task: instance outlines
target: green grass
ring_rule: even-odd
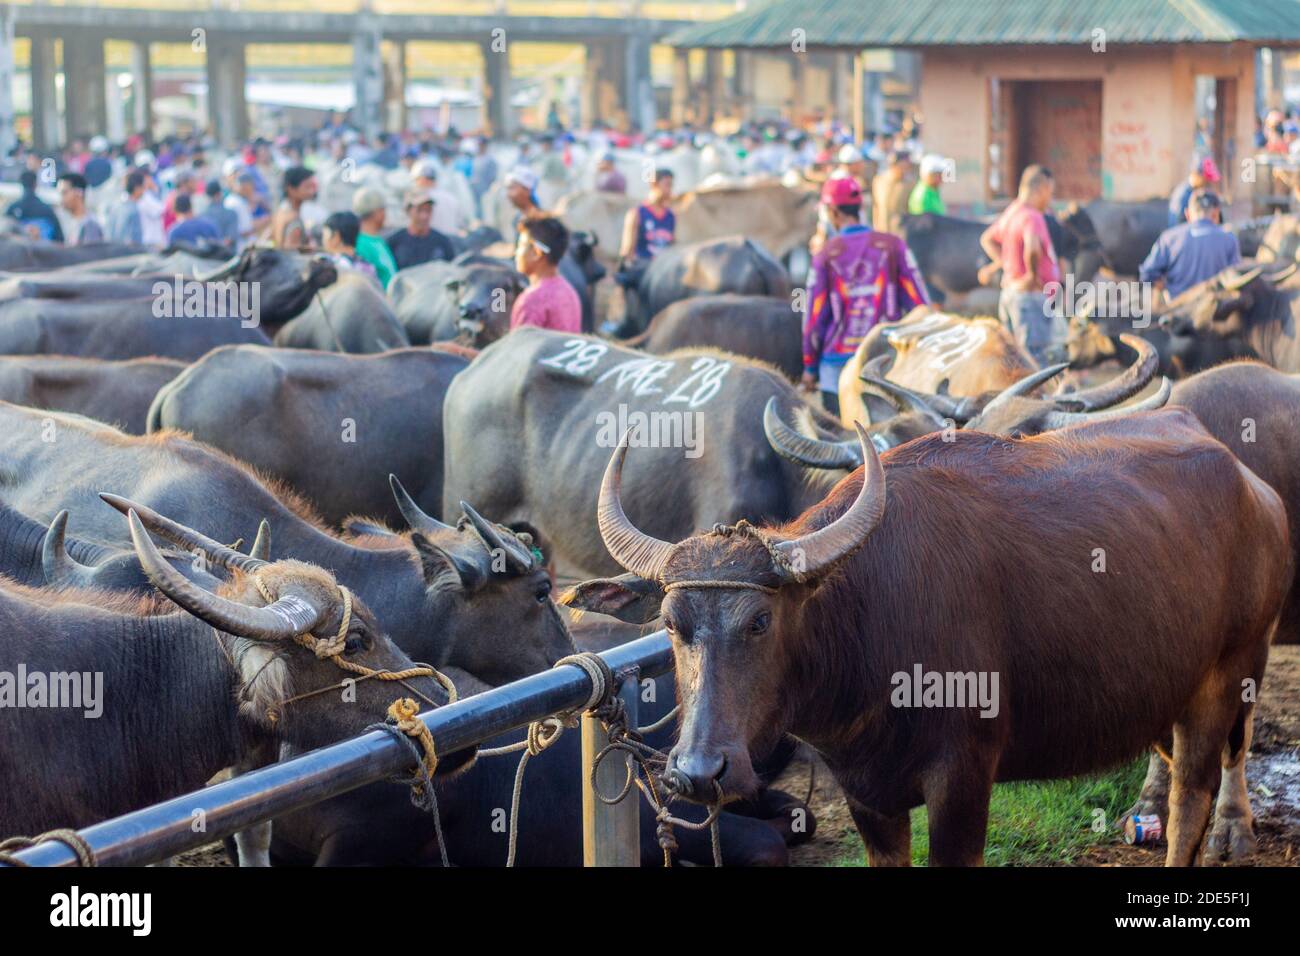
[[[989,866],[1029,866],[1071,862],[1088,847],[1113,843],[1118,837],[1113,825],[1134,801],[1142,785],[1147,762],[1145,756],[1126,767],[1108,774],[1053,781],[996,785],[992,795],[985,863]],[[929,847],[928,828],[924,806],[912,812],[912,852],[914,865],[926,865]],[[856,835],[845,843],[844,854],[834,863],[839,866],[866,866],[861,844]],[[1103,810],[1106,829],[1094,833],[1093,824],[1097,809]]]

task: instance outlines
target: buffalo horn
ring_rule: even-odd
[[[604,543],[612,558],[627,570],[647,580],[659,581],[674,545],[647,535],[638,530],[627,517],[621,504],[620,495],[622,470],[628,447],[626,433],[610,460],[603,478],[598,503],[598,527]]]
[[[766,405],[763,418],[764,432],[771,447],[784,458],[809,467],[829,469],[854,469],[862,463],[856,442],[834,442],[808,437],[798,432],[783,421],[777,410],[777,398],[773,396]]]

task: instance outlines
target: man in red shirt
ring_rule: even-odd
[[[566,251],[569,239],[568,229],[557,219],[549,216],[529,216],[520,221],[515,257],[516,268],[527,277],[529,285],[515,301],[511,311],[510,330],[527,325],[574,333],[581,333],[581,303],[575,290],[558,272],[558,266]]]
[[[1030,165],[1022,173],[1018,197],[981,236],[981,246],[992,261],[979,270],[981,284],[988,284],[998,270],[1002,270],[1002,290],[999,302],[999,318],[1037,362],[1043,363],[1056,334],[1054,318],[1047,305],[1046,286],[1061,279],[1060,272],[1044,214],[1051,204],[1054,188],[1052,173],[1041,165]]]

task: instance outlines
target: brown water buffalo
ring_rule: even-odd
[[[969,319],[919,306],[897,323],[880,323],[869,332],[841,373],[839,393],[842,423],[849,428],[854,420],[878,411],[863,395],[862,373],[869,363],[882,363],[874,366],[888,380],[914,392],[974,399],[987,394],[996,394],[1038,369],[1037,364],[996,319],[989,317]]]
[[[117,361],[61,356],[0,356],[0,400],[36,408],[77,413],[114,425],[131,434],[144,434],[146,413],[158,389],[177,376],[186,367],[183,361],[153,357]]]
[[[629,346],[640,347],[653,354],[663,354],[687,347],[709,347],[765,362],[780,370],[790,381],[798,381],[802,372],[801,314],[793,309],[791,301],[768,296],[725,294],[685,299],[672,304],[655,316],[644,333],[623,343]]]
[[[879,456],[858,426],[865,464],[795,522],[762,529],[741,522],[674,543],[647,536],[628,520],[620,499],[624,445],[615,451],[602,485],[598,517],[605,544],[630,575],[588,585],[574,600],[589,609],[628,613],[645,610],[647,591],[662,597],[661,617],[673,641],[683,725],[665,775],[674,790],[704,802],[749,792],[757,785],[748,751],[784,731],[807,741],[821,753],[842,787],[872,865],[910,864],[910,808],[927,806],[931,864],[978,865],[983,861],[991,786],[997,781],[1060,778],[1101,770],[1133,757],[1173,729],[1173,778],[1166,864],[1192,865],[1206,830],[1220,778],[1243,774],[1255,698],[1241,689],[1261,682],[1274,626],[1293,577],[1285,509],[1277,494],[1210,435],[1187,410],[1170,409],[1013,441],[979,433],[924,437]]]
[[[443,455],[443,398],[453,377],[468,365],[468,359],[432,349],[410,348],[370,355],[348,355],[310,350],[233,347],[213,350],[158,392],[148,413],[148,432],[178,429],[257,468],[261,474],[278,479],[306,498],[326,522],[338,527],[349,515],[370,515],[401,528],[403,518],[388,489],[387,474],[398,473],[416,502],[430,515],[442,513]]]

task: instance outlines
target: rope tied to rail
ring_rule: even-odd
[[[73,829],[55,829],[31,838],[25,837],[13,837],[0,841],[0,862],[14,867],[25,868],[30,865],[17,857],[16,853],[46,842],[58,842],[71,849],[77,859],[77,866],[84,868],[98,867],[98,863],[94,851],[86,840]]]
[[[479,750],[480,758],[522,752],[515,776],[509,817],[507,867],[513,867],[517,856],[519,811],[525,770],[529,761],[554,744],[566,728],[577,726],[579,716],[585,713],[601,721],[609,742],[593,759],[589,784],[596,798],[607,805],[617,804],[627,797],[635,785],[651,805],[657,821],[657,841],[663,852],[665,866],[671,866],[672,855],[679,848],[672,828],[679,826],[694,830],[710,828],[715,866],[722,866],[717,820],[721,807],[720,793],[705,822],[697,824],[673,816],[659,788],[658,773],[666,764],[666,755],[644,742],[642,735],[660,729],[678,714],[679,706],[647,727],[633,729],[628,724],[626,704],[617,694],[621,682],[604,659],[595,653],[586,652],[561,658],[553,667],[573,666],[582,670],[592,682],[592,690],[586,702],[571,710],[555,714],[529,724],[524,740],[504,746]],[[598,770],[605,759],[615,752],[623,753],[627,762],[627,776],[621,790],[612,797],[601,793],[596,782]]]
[[[413,700],[406,698],[394,702],[389,708],[387,721],[369,726],[366,731],[377,730],[386,733],[407,749],[416,768],[410,777],[400,776],[389,778],[392,782],[409,786],[412,805],[430,814],[433,820],[436,838],[443,868],[450,868],[450,864],[433,777],[437,767],[438,759],[432,736],[427,727],[417,716],[418,706]]]

